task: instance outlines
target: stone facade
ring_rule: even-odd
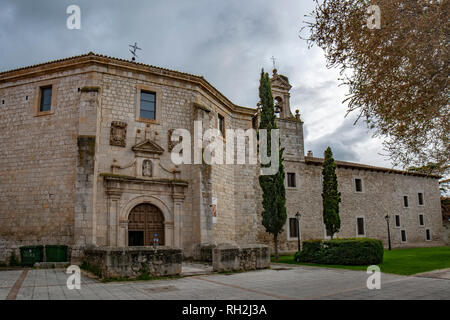
[[[0,73],[0,144],[2,152],[0,159],[0,261],[6,261],[12,251],[22,245],[43,244],[64,244],[70,246],[73,260],[81,260],[84,248],[92,246],[127,247],[136,235],[130,225],[130,216],[137,205],[146,204],[156,208],[163,220],[160,232],[147,236],[169,247],[182,249],[185,257],[200,257],[202,247],[221,244],[241,245],[271,241],[261,225],[261,193],[258,182],[259,167],[255,164],[186,164],[176,165],[172,162],[170,151],[177,145],[169,140],[175,129],[184,128],[195,138],[196,121],[201,121],[201,133],[219,126],[219,118],[223,119],[225,128],[248,130],[258,124],[257,110],[234,105],[202,77],[89,53],[85,55]],[[437,177],[341,162],[337,171],[342,196],[341,215],[343,224],[339,237],[356,237],[356,217],[364,217],[366,236],[379,238],[386,244],[385,214],[402,216],[400,228],[396,228],[391,220],[393,246],[423,246],[441,243],[442,228]],[[287,190],[288,215],[292,218],[298,210],[302,213],[301,234],[303,239],[324,237],[321,208],[321,174],[320,159],[304,156],[303,124],[298,113],[294,116],[290,110],[290,86],[288,78],[274,72],[272,84],[279,115],[278,123],[285,152],[286,172],[295,173],[296,186]],[[156,99],[154,120],[146,120],[139,115],[141,91],[154,93]],[[51,110],[47,113],[39,110],[41,87],[52,88]],[[289,237],[289,220],[281,239],[282,250],[294,250],[298,239]],[[363,192],[354,192],[354,178],[363,180]],[[192,158],[201,157],[201,149],[191,147]],[[408,195],[410,200],[409,208],[402,208],[402,197]],[[423,193],[425,204],[419,206],[416,201],[418,193]],[[249,154],[248,148],[237,145],[237,153]],[[407,241],[400,241],[401,229],[406,231]],[[424,226],[419,225],[419,214],[424,214]],[[431,231],[431,241],[426,241],[426,229]],[[237,139],[226,135],[223,142]]]

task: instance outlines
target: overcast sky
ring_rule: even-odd
[[[129,44],[136,42],[143,50],[138,53],[140,62],[203,76],[234,103],[242,106],[255,107],[258,100],[258,85],[261,68],[272,71],[271,57],[275,55],[278,72],[288,76],[293,88],[291,94],[291,106],[293,113],[298,108],[305,123],[306,150],[312,150],[315,156],[322,156],[325,148],[331,145],[336,159],[391,167],[390,162],[384,156],[380,140],[374,139],[363,123],[354,126],[355,113],[345,118],[346,105],[342,104],[348,89],[339,85],[337,70],[327,70],[323,52],[317,48],[308,49],[307,44],[297,36],[306,15],[313,9],[313,0],[172,0],[137,0],[123,1],[113,0],[77,1],[55,0],[0,0],[0,71],[86,53],[90,51],[115,57],[130,59]],[[81,30],[68,30],[66,26],[66,7],[76,3],[81,9]]]

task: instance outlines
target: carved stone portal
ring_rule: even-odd
[[[114,146],[125,147],[126,147],[126,135],[127,123],[118,121],[113,121],[111,124],[110,141],[110,145]]]
[[[144,160],[142,166],[142,176],[147,177],[152,177],[153,167],[153,165],[151,161],[149,160]]]

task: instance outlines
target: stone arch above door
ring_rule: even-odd
[[[164,216],[164,220],[167,222],[173,222],[173,215],[171,211],[167,205],[160,199],[154,196],[149,196],[139,196],[132,199],[127,203],[121,211],[120,216],[120,221],[128,221],[128,217],[130,213],[133,208],[140,204],[146,203],[151,204],[155,206],[160,209]]]
[[[165,244],[164,216],[159,208],[150,203],[141,203],[134,207],[131,211],[128,218],[128,246],[146,246],[159,245],[164,246]]]
[[[164,245],[167,246],[172,247],[174,242],[173,239],[173,233],[174,223],[173,214],[167,205],[160,199],[154,196],[139,196],[132,199],[124,206],[120,212],[120,225],[122,237],[121,236],[120,246],[128,247],[128,222],[129,216],[133,209],[139,205],[144,204],[149,204],[154,206],[160,210],[164,218]]]

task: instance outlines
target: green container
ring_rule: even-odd
[[[22,265],[27,266],[32,266],[37,262],[43,262],[43,254],[44,246],[40,245],[36,246],[24,246],[20,247],[21,259]]]
[[[46,258],[46,262],[67,262],[67,249],[68,247],[64,245],[47,245],[45,246]]]

